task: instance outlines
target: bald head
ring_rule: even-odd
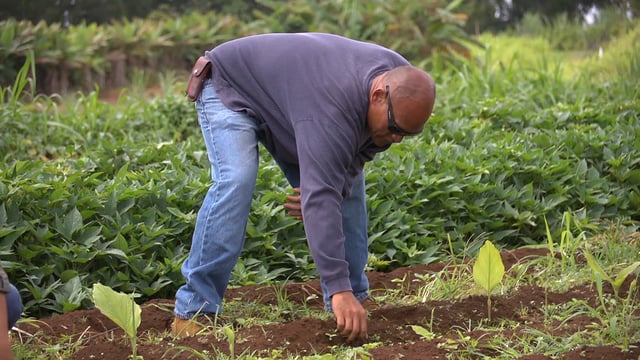
[[[416,67],[408,65],[395,68],[388,72],[385,77],[386,82],[390,86],[390,90],[394,103],[394,111],[398,112],[397,116],[402,117],[409,127],[421,127],[430,117],[435,103],[436,91],[435,83],[429,74],[422,70]]]

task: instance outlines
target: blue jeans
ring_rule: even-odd
[[[23,304],[19,292],[16,287],[12,284],[10,284],[10,291],[6,295],[7,312],[8,322],[8,328],[11,329],[21,317],[23,309]]]
[[[181,267],[186,283],[177,290],[174,312],[178,318],[188,319],[201,314],[221,313],[223,298],[232,272],[244,244],[245,232],[258,170],[258,127],[255,120],[240,112],[231,111],[222,104],[211,84],[210,80],[206,80],[204,88],[196,103],[196,107],[210,163],[213,184],[209,189],[198,213],[189,255]],[[350,197],[344,200],[342,207],[346,256],[349,266],[351,285],[356,297],[361,300],[368,297],[369,282],[364,272],[368,256],[367,216],[365,200],[364,174],[361,174],[354,184]],[[297,167],[280,164],[286,177],[294,187],[299,186],[299,171]],[[323,283],[324,301],[330,311],[330,300]]]

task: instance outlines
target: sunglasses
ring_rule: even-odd
[[[401,128],[397,123],[394,116],[393,111],[389,86],[387,84],[386,89],[387,94],[388,112],[388,128],[390,132],[400,135],[405,136],[411,136],[420,134],[423,130],[415,131],[408,131]]]

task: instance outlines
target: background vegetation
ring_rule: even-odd
[[[96,85],[102,88],[121,87],[128,83],[137,71],[160,73],[170,69],[190,69],[194,58],[221,42],[240,36],[268,32],[318,31],[344,34],[357,39],[374,41],[396,49],[408,58],[427,59],[435,52],[450,56],[455,53],[464,52],[464,42],[473,41],[462,28],[464,17],[454,11],[459,2],[448,4],[441,0],[425,0],[419,4],[408,0],[397,1],[393,7],[381,0],[366,2],[332,0],[321,3],[303,0],[285,2],[262,1],[264,11],[256,10],[251,21],[242,21],[236,16],[223,13],[194,11],[181,15],[158,11],[147,18],[119,19],[105,25],[83,22],[76,25],[63,26],[59,23],[20,21],[12,19],[0,22],[0,83],[10,84],[29,53],[34,52],[37,65],[38,90],[47,93],[65,93],[73,89],[92,90]]]
[[[64,28],[61,24],[8,20],[1,23],[0,71],[6,83],[0,92],[0,158],[0,254],[3,266],[21,290],[29,315],[39,316],[91,306],[88,293],[96,281],[120,291],[139,293],[142,298],[171,297],[182,281],[179,268],[187,253],[195,215],[210,181],[206,157],[193,107],[182,95],[185,69],[202,50],[238,35],[269,31],[329,31],[390,46],[433,74],[439,86],[437,109],[423,136],[397,144],[366,167],[370,212],[371,268],[382,269],[440,260],[447,255],[449,238],[456,253],[478,240],[491,239],[496,245],[509,247],[546,242],[545,218],[557,234],[565,211],[572,213],[576,224],[587,231],[609,221],[621,221],[634,228],[640,219],[640,91],[637,76],[640,70],[640,29],[638,22],[612,9],[587,31],[581,31],[583,24],[560,15],[548,23],[533,13],[509,32],[472,37],[463,30],[467,16],[458,7],[463,3],[433,0],[385,2],[327,1],[323,2],[264,2],[250,22],[229,14],[191,12],[177,17],[157,13],[146,19],[120,20],[103,25],[85,23]],[[316,277],[300,223],[286,216],[281,205],[289,186],[266,154],[262,159],[244,253],[233,274],[233,284]],[[103,102],[101,88],[126,84],[116,103]],[[148,98],[143,92],[153,84],[163,96]],[[75,94],[69,89],[89,89]]]
[[[140,0],[135,2],[120,0],[57,0],[53,2],[46,0],[30,0],[26,2],[18,2],[6,0],[0,0],[0,19],[15,18],[29,20],[33,22],[61,23],[65,25],[78,24],[82,22],[105,24],[115,19],[145,17],[158,10],[176,13],[186,13],[194,11],[205,12],[213,11],[227,13],[247,20],[253,17],[256,10],[260,11],[265,9],[265,4],[287,3],[281,0],[236,0],[232,1],[216,0]],[[465,0],[462,5],[464,13],[469,15],[468,31],[480,32],[504,30],[519,23],[526,14],[536,14],[551,19],[563,13],[572,18],[589,14],[596,8],[614,7],[635,16],[640,8],[640,0],[566,0],[562,1],[548,0]],[[309,3],[322,4],[328,1],[315,1]],[[343,1],[347,6],[352,2]]]

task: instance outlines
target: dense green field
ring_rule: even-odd
[[[578,57],[546,48],[543,39],[481,36],[489,51],[476,50],[475,57],[455,67],[437,62],[429,69],[439,85],[436,110],[423,135],[394,146],[366,166],[370,214],[371,268],[384,270],[416,263],[429,263],[445,258],[451,245],[456,254],[464,249],[474,251],[488,238],[501,248],[546,242],[545,218],[555,237],[561,230],[563,214],[572,212],[575,225],[588,232],[609,221],[635,227],[640,219],[640,69],[639,30],[635,30],[603,47],[603,56],[582,54]],[[26,103],[17,95],[28,80],[18,77],[13,89],[3,89],[0,95],[0,158],[0,254],[3,266],[22,290],[28,316],[38,316],[90,306],[90,287],[98,281],[120,291],[139,293],[143,299],[172,296],[181,283],[180,266],[187,254],[195,215],[210,182],[206,155],[192,104],[181,95],[184,77],[168,74],[161,81],[162,97],[141,97],[143,85],[123,90],[117,103],[102,102],[99,91],[75,96],[38,97]],[[305,279],[316,276],[301,224],[286,216],[281,204],[290,189],[269,156],[264,155],[261,164],[244,253],[233,274],[233,283],[239,285],[280,279]],[[28,75],[28,65],[20,75]]]

